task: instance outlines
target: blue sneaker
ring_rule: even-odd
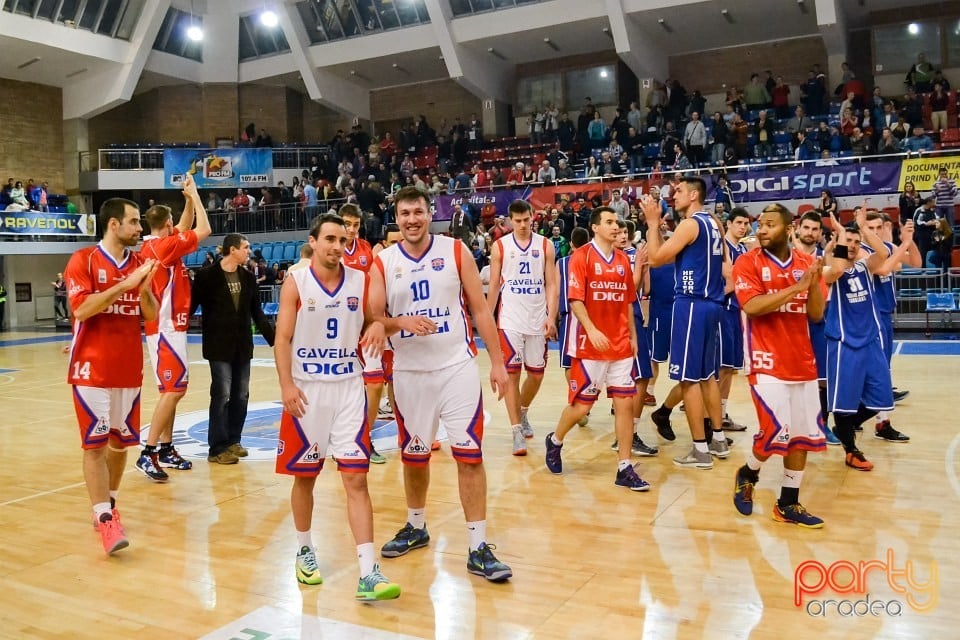
[[[381,551],[381,555],[388,558],[397,557],[404,555],[410,551],[419,548],[426,547],[430,539],[426,526],[421,529],[414,528],[410,523],[406,523],[397,533],[392,539],[382,546]]]
[[[812,515],[800,504],[787,505],[783,507],[778,503],[774,505],[772,513],[773,519],[779,522],[792,523],[804,528],[818,529],[824,527],[824,521],[820,518]]]
[[[824,429],[826,444],[832,446],[837,446],[842,444],[840,440],[836,436],[831,428],[825,426]]]
[[[561,456],[562,444],[557,445],[552,442],[553,431],[546,436],[545,444],[546,444],[545,462],[548,469],[555,474],[562,474],[562,460]]]
[[[482,543],[477,550],[471,550],[468,555],[467,566],[468,572],[476,575],[480,575],[493,582],[499,582],[504,581],[512,577],[512,572],[511,568],[497,559],[493,553],[494,546]]]
[[[170,447],[161,447],[158,451],[158,456],[159,466],[181,470],[188,470],[192,469],[192,462],[183,458],[178,452],[175,447],[171,445]]]
[[[650,485],[639,476],[632,465],[618,471],[616,476],[615,485],[627,488],[633,491],[642,492],[649,491]]]
[[[748,516],[752,514],[753,506],[752,496],[756,481],[749,478],[739,469],[735,477],[735,491],[733,499],[734,504],[737,510],[741,515]]]

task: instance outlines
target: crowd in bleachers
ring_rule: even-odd
[[[26,182],[10,177],[0,192],[0,211],[26,211],[30,210],[48,212],[76,212],[76,208],[67,200],[65,196],[50,194],[48,190],[48,185],[46,181],[38,182],[31,178]]]

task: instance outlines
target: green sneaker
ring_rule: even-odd
[[[379,564],[375,564],[372,572],[368,575],[359,579],[356,595],[357,601],[374,601],[395,599],[398,598],[401,592],[401,588],[398,584],[390,582],[381,572]]]
[[[493,582],[502,582],[512,577],[512,571],[509,566],[501,562],[494,556],[493,551],[495,546],[484,543],[476,550],[471,550],[468,557],[467,566],[468,572],[476,575],[480,575]]]
[[[383,455],[376,451],[376,450],[371,443],[371,450],[369,458],[369,462],[373,464],[385,464],[387,460]]]
[[[296,577],[298,581],[303,584],[312,585],[322,584],[323,580],[319,572],[318,566],[314,550],[304,545],[300,550],[296,557]]]

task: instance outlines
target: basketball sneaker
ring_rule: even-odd
[[[526,440],[523,432],[522,427],[517,426],[513,428],[513,456],[526,456],[527,454]]]
[[[632,438],[631,451],[634,455],[649,457],[657,455],[659,451],[657,447],[652,447],[645,444],[638,434],[634,433]],[[619,447],[618,440],[614,440],[610,446],[610,450],[617,451]]]
[[[740,432],[748,430],[746,425],[745,425],[734,422],[729,416],[730,415],[725,415],[722,420],[722,431],[729,431]]]
[[[663,439],[671,442],[675,440],[676,436],[672,428],[669,416],[669,414],[661,413],[659,409],[651,413],[651,419],[655,425],[658,433]]]
[[[149,453],[142,451],[136,463],[136,467],[147,477],[152,480],[159,483],[163,483],[169,481],[169,476],[160,466],[159,459],[159,455],[157,451]]]
[[[893,398],[895,403],[898,403],[906,398],[910,394],[909,390],[900,390],[895,387],[893,389]]]
[[[397,557],[404,555],[410,551],[427,546],[430,539],[426,526],[421,529],[414,528],[410,523],[406,523],[397,533],[392,539],[382,546],[381,551],[381,555],[388,558]]]
[[[824,429],[825,440],[827,445],[836,446],[841,444],[841,442],[830,428],[825,426]]]
[[[385,399],[384,403],[379,406],[378,411],[377,418],[381,420],[391,420],[395,419],[395,415],[391,404],[389,399]]]
[[[188,470],[192,469],[192,462],[182,458],[174,446],[161,447],[158,452],[157,458],[159,462],[158,467],[166,467],[181,470]]]
[[[469,551],[467,563],[467,569],[469,573],[483,576],[488,580],[494,582],[499,582],[504,581],[512,577],[512,571],[509,566],[499,561],[493,553],[495,546],[482,543],[478,549]]]
[[[910,437],[892,427],[889,420],[885,420],[878,424],[875,430],[875,438],[885,440],[889,442],[901,443],[910,442]]]
[[[743,466],[738,471],[735,478],[735,491],[733,501],[736,509],[742,515],[748,516],[752,514],[753,506],[753,492],[759,474],[755,473],[753,479],[743,472]]]
[[[656,399],[654,395],[646,393],[644,397],[644,406],[656,406]]]
[[[674,464],[680,467],[703,469],[713,469],[713,460],[710,452],[700,452],[693,446],[687,455],[674,457]]]
[[[376,450],[371,442],[371,449],[369,459],[370,463],[377,464],[386,464],[386,458]]]
[[[729,446],[724,436],[720,438],[715,438],[711,440],[708,446],[710,455],[723,459],[727,458],[729,455]]]
[[[319,570],[314,550],[307,546],[303,546],[297,554],[295,564],[295,571],[297,581],[303,584],[312,585],[322,584],[323,580]]]
[[[111,515],[114,521],[119,528],[122,534],[125,536],[125,529],[123,526],[118,510],[114,507],[111,511]],[[99,531],[99,520],[94,514],[93,521],[93,527],[95,531]]]
[[[375,564],[372,572],[366,576],[360,577],[355,597],[357,601],[376,601],[394,599],[400,596],[401,590],[399,585],[391,582],[381,573],[379,564]]]
[[[845,465],[856,470],[865,471],[870,471],[873,469],[874,465],[866,459],[863,453],[857,449],[853,451],[847,452],[845,458]]]
[[[558,445],[553,443],[552,438],[554,432],[550,432],[546,437],[545,442],[546,447],[545,460],[545,464],[552,474],[562,474],[562,459],[561,454],[562,448],[562,444]]]
[[[525,438],[529,439],[534,437],[534,431],[528,420],[527,416],[525,414],[521,421],[521,429],[522,433]]]
[[[616,486],[624,487],[637,492],[642,492],[649,491],[650,485],[637,474],[635,469],[632,465],[620,470],[618,470],[615,481]]]
[[[436,451],[441,449],[441,444],[439,440],[434,440],[431,444],[431,451]]]
[[[795,524],[804,528],[818,529],[824,527],[824,520],[811,514],[801,505],[797,504],[782,506],[777,502],[772,509],[772,517],[775,521]]]
[[[98,531],[100,534],[103,547],[106,553],[110,555],[129,546],[129,543],[122,528],[117,520],[114,520],[112,514],[105,514],[100,517]]]

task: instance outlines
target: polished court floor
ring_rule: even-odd
[[[244,440],[254,455],[235,466],[213,466],[197,457],[193,471],[175,473],[167,485],[152,484],[130,464],[118,501],[132,545],[112,558],[105,557],[90,523],[90,510],[81,474],[79,440],[65,373],[64,341],[53,334],[5,333],[0,342],[0,638],[404,638],[958,638],[960,578],[960,508],[958,390],[960,359],[943,349],[904,349],[894,359],[895,382],[912,393],[894,414],[894,425],[913,438],[908,445],[874,440],[868,428],[860,446],[877,468],[870,474],[847,469],[837,448],[810,459],[800,499],[827,527],[812,531],[774,522],[769,516],[782,474],[778,459],[763,468],[753,517],[738,516],[731,503],[733,475],[749,445],[750,432],[736,435],[732,456],[709,471],[675,469],[670,459],[690,445],[682,413],[673,413],[678,442],[661,444],[660,457],[640,460],[639,472],[654,488],[644,495],[614,487],[615,456],[609,449],[613,422],[605,400],[594,410],[590,427],[571,433],[564,449],[564,475],[552,476],[543,465],[543,442],[565,400],[565,387],[554,358],[530,418],[537,432],[526,458],[513,458],[505,411],[488,396],[485,457],[489,480],[488,536],[516,576],[507,584],[493,585],[465,572],[467,539],[457,495],[455,468],[447,446],[434,456],[427,520],[432,538],[430,547],[382,563],[384,572],[405,588],[400,600],[367,606],[352,601],[358,573],[339,480],[329,468],[319,480],[313,530],[325,583],[318,587],[300,587],[294,577],[295,534],[288,506],[290,479],[274,475],[273,457],[279,396],[269,348],[258,346],[251,381],[251,414]],[[379,547],[405,520],[401,468],[396,451],[369,473]],[[176,434],[181,451],[201,454],[210,376],[197,344],[190,344],[192,388],[182,403]],[[745,381],[736,380],[729,410],[738,421],[756,424]],[[143,393],[143,422],[148,422],[157,394],[148,384]],[[795,573],[811,592],[795,607]],[[658,441],[646,416],[640,433],[649,443]]]

